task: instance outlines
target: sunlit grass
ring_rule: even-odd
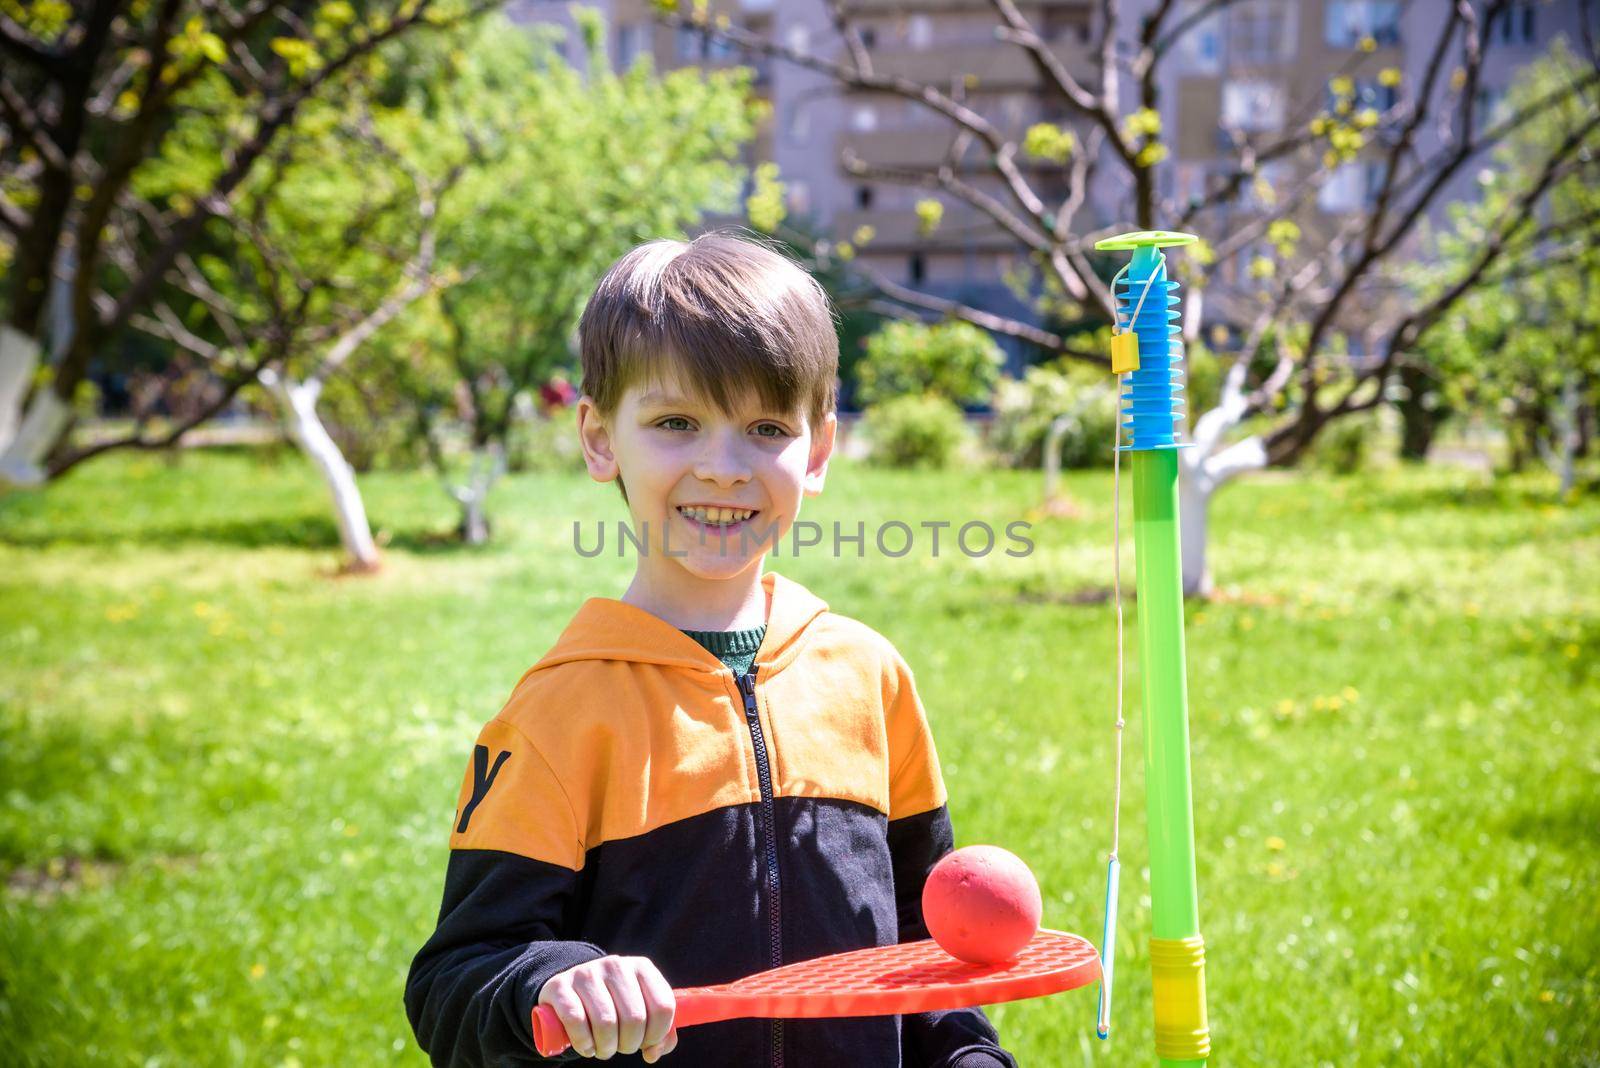
[[[436,914],[447,826],[473,733],[588,595],[622,591],[628,559],[583,560],[571,549],[572,525],[624,517],[614,490],[562,475],[512,477],[496,492],[494,544],[470,552],[445,543],[454,506],[424,475],[367,476],[368,509],[389,547],[379,576],[334,578],[338,541],[318,483],[292,455],[224,453],[183,458],[117,457],[88,465],[59,487],[0,499],[0,861],[6,872],[0,941],[0,1024],[10,1064],[418,1064],[399,1001],[405,968]],[[1584,1064],[1600,1058],[1600,504],[1554,507],[1542,481],[1494,486],[1467,472],[1399,471],[1339,481],[1272,474],[1225,490],[1216,500],[1214,560],[1222,597],[1187,609],[1201,915],[1216,1064]],[[892,638],[911,663],[936,730],[959,841],[1001,843],[1026,858],[1042,880],[1048,925],[1098,936],[1110,810],[1113,640],[1110,610],[1092,596],[1110,585],[1108,474],[1069,475],[1078,518],[1033,520],[1029,556],[968,558],[945,536],[936,560],[923,539],[901,560],[878,556],[870,535],[882,521],[984,520],[1000,531],[1037,504],[1038,475],[1006,471],[900,474],[840,465],[806,518],[868,528],[867,554],[783,556],[771,565]],[[1122,826],[1125,865],[1115,1037],[1093,1039],[1091,990],[991,1011],[1024,1066],[1151,1061],[1141,724],[1130,714]],[[1136,642],[1129,641],[1130,710],[1137,709]]]

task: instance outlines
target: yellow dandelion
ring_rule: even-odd
[[[250,976],[252,980],[259,980],[266,974],[266,967],[263,963],[257,962],[250,969]]]
[[[1286,843],[1284,839],[1278,836],[1268,836],[1265,841],[1267,848],[1274,851],[1281,851],[1286,847]]]
[[[1540,1002],[1548,1004],[1554,1000],[1555,996],[1554,991],[1546,989],[1540,992],[1538,996]]]
[[[1280,715],[1287,716],[1292,714],[1295,709],[1295,703],[1289,699],[1282,699],[1277,706],[1277,711]]]
[[[194,615],[200,618],[205,618],[211,615],[213,611],[213,607],[208,602],[202,601],[197,601],[193,606]]]
[[[1334,695],[1327,698],[1327,705],[1329,710],[1336,711],[1340,709],[1344,702],[1340,696]]]
[[[1277,878],[1282,876],[1286,869],[1281,863],[1275,861],[1268,864],[1266,868],[1267,873],[1270,877]]]
[[[1345,701],[1350,702],[1355,702],[1359,697],[1359,692],[1353,687],[1347,686],[1342,689],[1341,694]]]
[[[1253,617],[1242,617],[1239,624],[1241,629],[1246,631],[1251,630],[1255,627],[1255,621]]]
[[[1318,696],[1313,699],[1312,704],[1313,708],[1319,711],[1324,710],[1328,707],[1328,702],[1326,698],[1322,696]]]
[[[1576,659],[1580,654],[1580,647],[1575,643],[1569,643],[1564,650],[1566,656],[1570,659]]]

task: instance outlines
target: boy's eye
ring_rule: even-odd
[[[672,416],[662,420],[656,425],[664,429],[675,430],[688,430],[692,429],[692,425],[687,418],[679,416]]]
[[[774,423],[762,423],[757,425],[756,430],[757,436],[774,437],[786,436],[787,432],[782,426]],[[772,433],[765,433],[768,431]]]

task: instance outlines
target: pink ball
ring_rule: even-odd
[[[945,951],[961,960],[977,964],[993,964],[1013,959],[1030,941],[1039,928],[1043,902],[1035,876],[1021,859],[1003,848],[987,845],[975,845],[957,849],[943,857],[930,872],[922,894],[923,916],[930,934]]]

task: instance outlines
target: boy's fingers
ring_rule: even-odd
[[[653,964],[645,960],[637,972],[647,1009],[648,1017],[642,1041],[645,1046],[659,1046],[672,1028],[675,1015],[675,997],[669,984]]]
[[[592,1055],[601,1059],[608,1059],[615,1054],[617,1047],[617,1012],[609,989],[603,977],[591,971],[584,971],[575,979],[574,984],[583,1002],[592,1038],[592,1048],[584,1055]]]
[[[637,975],[637,970],[631,961],[620,960],[604,969],[604,978],[615,1006],[617,1023],[615,1051],[627,1054],[636,1052],[641,1046],[647,1024],[647,1008]]]
[[[547,984],[545,994],[540,998],[555,1011],[566,1031],[570,1043],[577,1052],[587,1056],[592,1052],[594,1044],[593,1038],[587,1019],[587,1011],[582,999],[570,984],[563,984],[556,988]]]

